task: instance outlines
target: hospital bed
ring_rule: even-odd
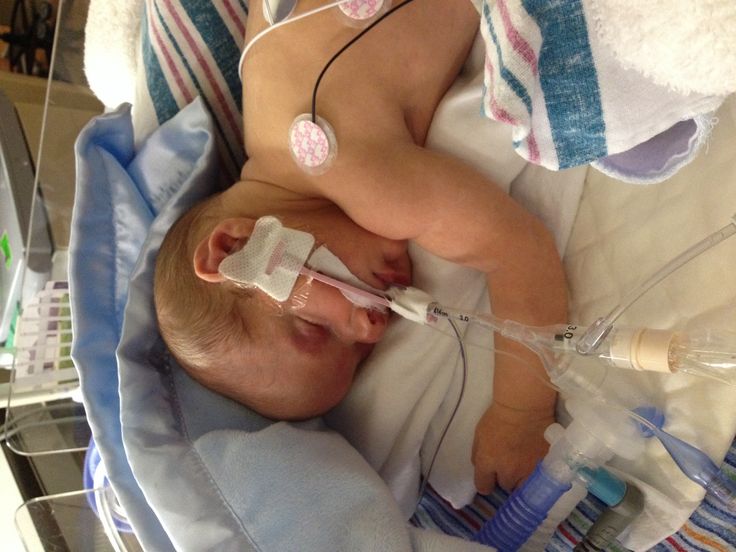
[[[91,123],[77,140],[78,188],[72,232],[70,276],[75,338],[73,356],[80,372],[87,415],[110,479],[142,544],[148,550],[351,549],[350,543],[377,550],[477,550],[479,546],[441,536],[432,529],[467,537],[502,503],[503,493],[478,499],[460,513],[430,490],[421,502],[411,529],[385,482],[396,475],[372,454],[364,428],[348,428],[344,421],[362,414],[361,405],[374,400],[395,408],[401,398],[370,395],[370,384],[358,381],[356,395],[326,420],[277,425],[193,383],[169,358],[158,337],[151,305],[151,269],[158,241],[179,212],[237,174],[243,155],[238,111],[240,91],[236,68],[248,7],[240,0],[225,0],[208,4],[152,0],[144,2],[92,3],[88,24],[88,76],[92,87],[111,111]],[[626,292],[676,254],[728,221],[736,204],[736,162],[731,145],[736,132],[736,105],[731,97],[720,109],[711,139],[695,161],[664,183],[647,187],[625,185],[589,168],[552,173],[523,162],[510,148],[508,131],[485,120],[470,140],[467,105],[479,105],[478,74],[468,67],[441,105],[428,142],[480,165],[553,229],[567,269],[571,294],[570,322],[586,324],[612,309]],[[622,541],[632,549],[725,550],[736,546],[733,519],[708,500],[699,505],[703,490],[683,477],[657,442],[649,442],[646,454],[634,462],[614,461],[610,466],[645,489],[649,507]],[[728,271],[736,262],[734,244],[725,242],[649,292],[626,313],[622,323],[664,328],[680,326],[697,317],[703,322],[735,328],[736,284]],[[621,373],[620,379],[652,396],[668,414],[668,428],[733,470],[736,409],[733,389],[689,377]],[[572,549],[602,507],[588,497],[558,530],[549,546],[555,550]],[[459,275],[417,251],[420,282],[428,286]],[[451,395],[457,374],[445,368],[445,394]],[[379,363],[391,355],[378,350],[371,372],[381,378]],[[453,463],[453,441],[443,444],[444,465]],[[495,148],[469,147],[492,139]],[[403,326],[388,340],[405,338]],[[122,100],[134,106],[116,108]]]

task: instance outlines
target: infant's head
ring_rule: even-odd
[[[246,405],[264,415],[275,419],[302,419],[322,414],[337,404],[348,393],[358,365],[382,336],[388,321],[387,314],[355,307],[335,288],[300,276],[289,300],[279,304],[260,291],[236,286],[219,275],[218,268],[222,259],[244,247],[257,220],[251,216],[232,216],[240,213],[220,194],[196,206],[175,223],[162,243],[156,263],[154,294],[160,331],[170,351],[186,371],[200,383]],[[285,226],[306,230],[315,235],[318,244],[326,243],[357,277],[373,287],[384,288],[391,283],[410,284],[410,266],[405,242],[386,239],[364,231],[333,205],[303,212],[277,214]]]

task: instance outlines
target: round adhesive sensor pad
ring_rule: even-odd
[[[348,0],[338,5],[340,11],[345,18],[347,18],[347,23],[353,26],[363,26],[370,23],[378,16],[384,13],[391,6],[391,0]]]
[[[337,155],[337,143],[334,131],[329,123],[321,117],[316,116],[316,122],[312,121],[311,113],[304,113],[296,118],[289,129],[289,149],[292,156],[297,165],[309,174],[316,175],[322,174],[328,170]]]

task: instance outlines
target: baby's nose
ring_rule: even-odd
[[[348,322],[340,327],[335,329],[341,338],[347,341],[363,343],[376,343],[381,339],[385,331],[388,321],[388,314],[371,309],[367,309],[354,306],[353,311]]]

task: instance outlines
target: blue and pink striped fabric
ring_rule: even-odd
[[[584,164],[607,155],[604,121],[596,67],[588,39],[587,25],[581,0],[550,2],[542,0],[499,0],[492,6],[487,2],[483,3],[481,31],[487,45],[484,109],[490,117],[514,126],[514,146],[521,155],[533,163],[556,169],[562,169]]]
[[[242,47],[247,13],[246,0],[146,0],[142,32],[142,53],[146,74],[146,82],[159,124],[170,118],[197,96],[201,96],[214,117],[223,169],[231,180],[237,178],[244,160],[241,106],[242,90],[237,67]],[[563,62],[551,46],[566,48],[556,36],[553,22],[540,28],[547,38],[549,47],[536,56],[527,40],[513,28],[513,15],[507,8],[508,0],[497,0],[497,19],[492,19],[486,5],[484,33],[494,33],[500,44],[499,31],[509,42],[510,48],[501,49],[498,57],[488,56],[488,70],[491,77],[502,81],[503,87],[490,86],[497,92],[486,95],[486,111],[509,123],[530,117],[531,95],[514,75],[525,74],[536,75],[541,66],[552,67]],[[736,549],[736,520],[706,499],[683,528],[654,549],[660,551],[709,551],[720,552]],[[429,489],[412,521],[418,526],[433,528],[454,535],[470,537],[507,497],[501,490],[487,497],[478,496],[474,503],[462,510],[455,510]],[[556,99],[544,111],[563,129],[558,140],[570,142],[581,138],[564,130],[568,118],[574,118],[577,111],[594,114],[587,126],[597,156],[603,149],[600,141],[601,125],[595,85],[584,74],[592,70],[589,58],[582,56],[574,62],[580,78],[552,96]],[[594,498],[587,498],[559,528],[547,550],[570,551],[601,511],[603,505]],[[556,2],[540,0],[524,0],[525,8],[540,19],[554,14]],[[520,139],[519,146],[534,155],[537,138],[531,134]],[[736,474],[736,443],[727,456],[725,467]],[[499,100],[504,93],[511,96],[510,108],[501,108]],[[555,16],[569,18],[580,17],[578,1],[578,8]],[[578,162],[580,158],[562,157],[565,164]],[[579,46],[585,44],[585,37],[581,36]],[[568,96],[573,93],[576,100],[572,103]]]
[[[487,56],[485,68],[483,110],[486,116],[512,126],[513,145],[518,154],[532,163],[556,170],[593,163],[595,168],[629,182],[647,183],[664,180],[692,160],[709,130],[701,119],[717,108],[723,98],[682,94],[657,84],[621,63],[598,36],[592,0],[483,0],[481,7],[481,34],[486,45]],[[672,130],[680,121],[694,121],[687,129],[695,140],[688,147],[676,146],[681,136]],[[650,141],[657,135],[659,141]]]
[[[244,38],[247,9],[246,0],[216,0],[205,2],[195,2],[183,0],[147,0],[143,19],[142,40],[142,52],[148,90],[151,97],[159,124],[167,120],[196,97],[201,96],[214,119],[222,168],[231,182],[236,180],[245,159],[242,122],[242,87],[238,72],[237,65]]]

